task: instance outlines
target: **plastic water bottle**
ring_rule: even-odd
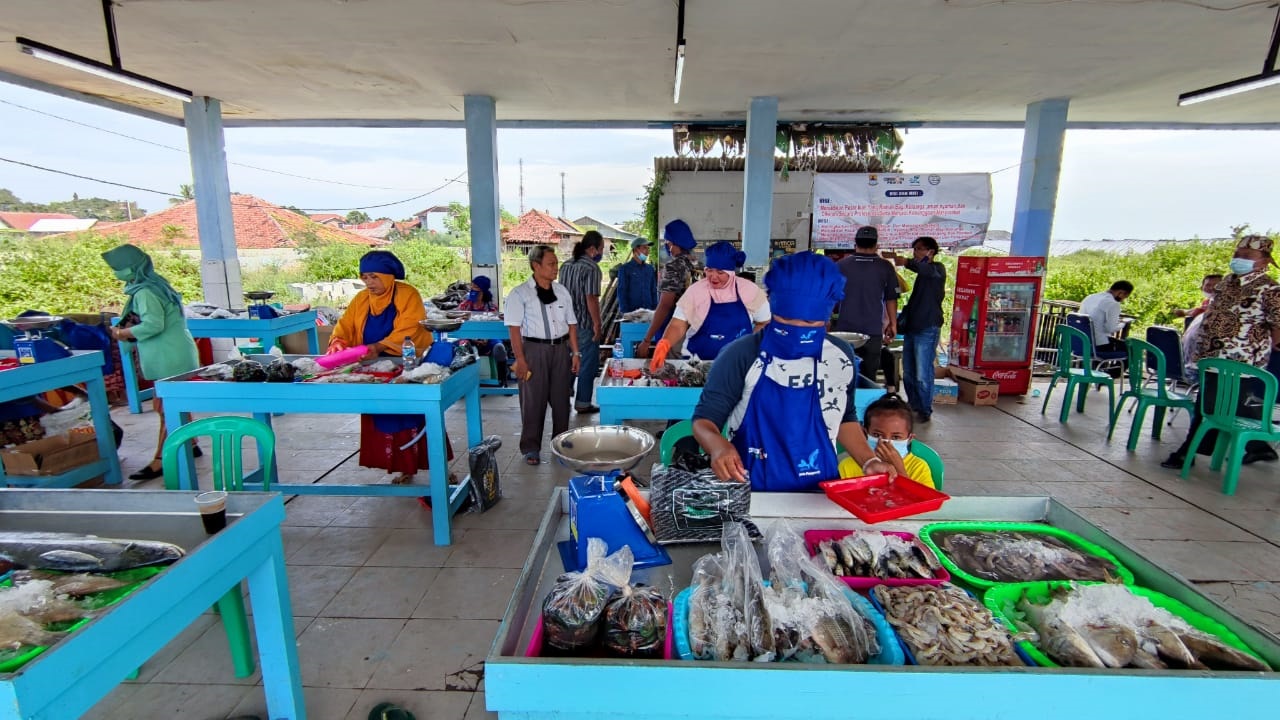
[[[939,351],[937,361],[939,367],[947,367],[949,362],[949,354],[947,349],[944,345]]]
[[[403,372],[407,372],[415,367],[417,362],[416,348],[410,336],[406,336],[402,345]]]
[[[620,338],[614,343],[612,357],[616,359],[620,359],[624,357],[624,346],[622,341]]]

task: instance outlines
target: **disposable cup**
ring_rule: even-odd
[[[208,534],[214,534],[226,527],[226,505],[227,493],[223,491],[209,491],[197,495],[194,499],[201,516],[204,527]]]

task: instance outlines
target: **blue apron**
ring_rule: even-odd
[[[794,386],[782,386],[769,379],[767,372],[773,358],[769,351],[769,326],[762,341],[760,357],[763,361],[764,369],[752,392],[743,421],[732,441],[739,453],[749,476],[753,492],[798,492],[817,491],[817,482],[839,478],[836,454],[822,415],[818,377],[818,358],[813,358],[813,372],[791,378]],[[807,379],[808,386],[800,385]]]
[[[381,314],[375,315],[371,313],[367,315],[362,335],[362,344],[372,346],[389,337],[394,330],[398,312],[395,303],[395,288],[393,287],[391,302]],[[411,429],[416,431],[422,427],[425,421],[424,416],[419,414],[380,414],[372,416],[375,428],[381,432],[389,434]]]
[[[751,318],[744,303],[740,300],[735,277],[734,279],[735,299],[717,304],[713,299],[706,317],[696,333],[691,336],[686,348],[692,354],[703,360],[714,360],[725,345],[742,336],[750,333],[752,326]]]

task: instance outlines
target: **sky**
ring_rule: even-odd
[[[1275,202],[1275,188],[1280,187],[1280,131],[1092,131],[1067,132],[1053,236],[1066,239],[1228,237],[1232,226],[1247,223],[1258,230],[1280,230],[1280,203]],[[367,206],[369,215],[403,219],[428,206],[467,201],[465,139],[463,130],[326,128],[322,129],[232,129],[225,132],[231,190],[308,210],[342,212]],[[191,178],[185,129],[0,82],[0,157],[151,190],[173,193]],[[615,224],[639,215],[644,186],[652,176],[653,157],[674,154],[669,130],[498,130],[499,199],[506,210],[519,213],[520,159],[524,164],[524,206],[561,213],[561,172],[565,179],[565,214],[570,220],[586,215]],[[914,129],[906,133],[902,167],[909,173],[992,172],[992,230],[1012,230],[1023,135],[1020,130]],[[163,194],[117,187],[0,162],[0,186],[31,202],[71,199],[71,194],[133,200],[150,212],[169,205]]]

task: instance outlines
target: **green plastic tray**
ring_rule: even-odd
[[[991,532],[1029,532],[1053,536],[1086,553],[1105,559],[1115,565],[1121,581],[1127,586],[1136,583],[1133,574],[1111,552],[1068,531],[1041,523],[985,522],[943,522],[926,525],[919,531],[919,538],[930,547],[943,565],[956,579],[976,588],[984,589],[1012,583],[1000,583],[977,577],[967,572],[952,561],[933,539],[932,533],[942,532],[986,531]]]
[[[129,595],[138,590],[148,580],[166,568],[153,566],[103,574],[104,576],[128,582],[125,586],[93,594],[86,597],[79,603],[90,610],[97,610],[117,604]],[[0,651],[0,673],[9,673],[14,672],[33,659],[48,650],[50,646],[35,646],[15,655],[10,655],[11,652]],[[52,632],[71,632],[91,622],[94,618],[88,617],[73,621],[46,625],[45,630]],[[8,587],[13,585],[11,577],[0,581],[0,586]]]
[[[1071,586],[1074,581],[1042,581],[1033,583],[1003,584],[990,588],[984,593],[983,602],[1002,623],[1013,633],[1021,632],[1012,618],[1024,619],[1015,606],[1025,590],[1032,601],[1047,600],[1051,591],[1057,588]],[[1127,589],[1135,595],[1148,599],[1154,606],[1163,609],[1180,618],[1193,627],[1216,637],[1227,644],[1262,660],[1260,656],[1243,642],[1238,636],[1219,622],[1189,607],[1177,600],[1150,589],[1130,585]],[[1038,664],[1045,667],[1061,667],[1030,641],[1023,640],[1018,643],[1027,654]],[[1094,582],[1081,582],[1080,585],[1102,584]]]

